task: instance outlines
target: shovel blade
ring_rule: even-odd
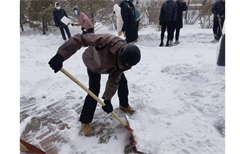
[[[130,144],[128,148],[130,152],[131,151],[135,153],[142,154],[147,154],[145,153],[137,150],[136,144],[137,146],[137,141],[132,131],[131,133]],[[126,123],[130,128],[130,120],[128,116],[126,115],[125,114]]]
[[[21,139],[20,140],[20,148],[25,151],[32,154],[45,154],[45,152],[31,144],[28,143]]]

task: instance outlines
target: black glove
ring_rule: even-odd
[[[102,107],[102,108],[105,112],[109,114],[110,113],[113,111],[113,107],[110,100],[104,100],[104,103],[107,105],[103,106]]]
[[[159,21],[159,25],[162,25],[162,21],[160,19]]]
[[[74,23],[72,23],[71,24],[74,28]]]
[[[53,57],[52,58],[49,62],[50,67],[54,70],[54,73],[56,73],[62,68],[64,59],[60,54],[57,54]]]

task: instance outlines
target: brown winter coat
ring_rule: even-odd
[[[59,48],[57,53],[61,54],[65,60],[67,59],[82,47],[88,47],[84,52],[82,57],[85,65],[91,71],[98,74],[110,74],[107,82],[105,91],[102,97],[107,100],[111,100],[113,96],[118,88],[118,83],[119,83],[122,72],[129,69],[123,62],[120,57],[120,53],[122,49],[126,43],[123,39],[114,35],[108,34],[97,34],[89,33],[85,35],[77,34],[72,37],[66,42],[61,46]]]
[[[91,28],[94,28],[92,22],[87,15],[80,11],[79,12],[78,16],[77,14],[77,19],[79,23],[78,26],[82,26],[82,27],[86,29],[84,30],[87,30]]]

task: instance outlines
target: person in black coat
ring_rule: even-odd
[[[179,43],[179,39],[180,29],[183,28],[183,11],[186,11],[187,9],[186,2],[183,0],[176,0],[177,8],[177,18],[174,24],[174,30],[172,31],[175,31],[175,44],[178,44]],[[171,42],[173,39],[174,38],[171,38]]]
[[[138,1],[136,2],[133,0],[127,0],[127,4],[128,3],[130,7],[133,12],[136,22],[136,26],[138,31],[139,29],[139,22],[141,17],[140,12],[136,6],[137,3],[138,5]]]
[[[173,36],[174,22],[176,21],[177,17],[177,7],[176,2],[175,2],[172,0],[166,0],[162,5],[159,18],[159,23],[161,26],[161,42],[159,46],[163,46],[164,32],[165,34],[166,27],[168,33],[166,46],[168,47],[170,45],[169,42]]]
[[[125,33],[127,43],[136,42],[138,38],[138,31],[135,17],[134,13],[126,1],[120,0],[115,0],[115,1],[121,8],[121,14],[123,22],[122,30],[121,31]]]
[[[128,0],[126,1],[128,5],[132,11],[133,15],[136,21],[136,19],[135,8],[133,2],[133,0]]]
[[[214,13],[213,25],[214,41],[218,41],[219,40],[221,36],[221,32],[225,18],[225,0],[220,0],[218,1],[213,5],[212,10],[213,15]],[[219,24],[219,20],[220,19],[221,26],[220,28]],[[218,15],[220,17],[220,18],[219,17],[218,19]]]
[[[66,36],[64,32],[64,28],[69,39],[71,36],[68,26],[69,25],[64,24],[61,20],[64,16],[68,17],[64,9],[61,9],[59,3],[57,2],[55,2],[55,8],[53,12],[53,19],[55,23],[55,25],[57,28],[58,26],[62,35],[63,40],[66,40]]]

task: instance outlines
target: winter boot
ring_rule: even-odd
[[[161,42],[159,46],[162,47],[163,46],[163,42]]]
[[[92,131],[91,126],[90,128],[90,124],[86,123],[82,123],[82,130],[85,136],[87,136],[91,135]]]
[[[216,43],[220,40],[217,39],[215,39],[210,42],[212,43]]]
[[[170,40],[169,43],[170,47],[172,44],[172,40]]]
[[[180,43],[177,39],[175,42],[175,44],[179,44]]]
[[[169,39],[166,43],[166,47],[169,47]]]
[[[126,107],[124,107],[120,105],[119,107],[122,111],[132,114],[136,111],[130,106]]]

